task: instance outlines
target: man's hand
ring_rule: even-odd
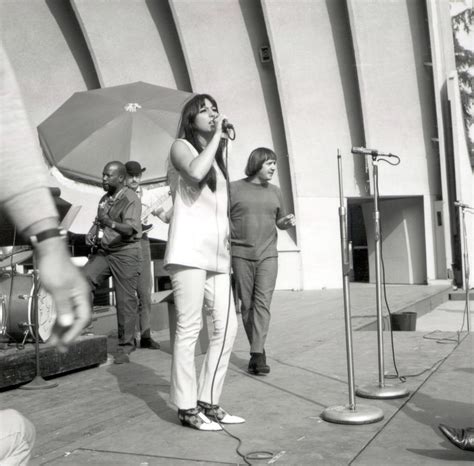
[[[287,229],[296,225],[296,220],[294,214],[289,214],[277,220],[277,226],[278,228],[283,230]]]
[[[94,246],[97,244],[95,244],[97,239],[98,231],[99,227],[95,221],[93,225],[93,226],[85,236],[85,241],[86,245],[90,246]]]
[[[112,220],[109,216],[105,211],[104,209],[100,208],[99,207],[98,212],[97,219],[99,223],[102,227],[109,226],[112,224]]]
[[[157,217],[161,219],[160,220],[167,224],[170,222],[173,210],[172,206],[171,208],[167,210],[163,209],[165,208],[161,206],[151,212],[153,213],[151,214]]]
[[[35,247],[40,281],[45,290],[52,295],[57,313],[56,321],[49,342],[57,346],[60,351],[65,352],[67,347],[82,331],[89,324],[91,317],[91,303],[88,283],[78,269],[72,262],[70,256],[63,239],[55,237],[38,243]]]
[[[90,246],[94,246],[95,244],[94,239],[95,237],[96,236],[90,233],[87,233],[85,237],[85,241],[86,245]]]

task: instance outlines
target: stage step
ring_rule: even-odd
[[[40,376],[48,377],[101,364],[107,361],[107,337],[102,335],[79,336],[70,347],[67,353],[60,353],[55,347],[43,342],[39,345],[40,354]],[[36,375],[36,364],[35,345],[31,343],[26,343],[23,349],[19,349],[15,346],[10,346],[6,349],[0,351],[0,389],[24,384],[31,381]]]
[[[446,286],[445,288],[442,288],[432,294],[428,295],[401,307],[392,306],[391,310],[392,314],[398,314],[406,312],[416,312],[418,318],[430,312],[438,306],[448,300],[450,287]],[[377,318],[374,311],[374,319],[373,321],[355,329],[357,331],[377,331]],[[383,318],[382,320],[383,330],[390,330],[390,320],[384,301],[382,305],[383,313]]]
[[[449,300],[454,301],[465,301],[466,298],[466,294],[464,290],[460,289],[457,290],[450,293],[449,294]],[[474,291],[470,289],[469,294],[469,301],[474,301]]]

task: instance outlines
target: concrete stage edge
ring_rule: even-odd
[[[245,372],[248,361],[248,344],[241,327],[235,344],[221,402],[224,408],[247,419],[247,423],[228,429],[243,440],[242,452],[265,450],[273,452],[273,463],[285,465],[343,464],[437,464],[451,459],[453,465],[468,461],[472,454],[458,450],[444,439],[437,429],[439,422],[462,427],[472,424],[474,373],[472,359],[474,339],[461,333],[461,345],[456,345],[456,332],[395,332],[394,337],[398,370],[403,375],[419,375],[407,378],[408,398],[392,400],[356,400],[362,404],[378,407],[384,412],[384,420],[378,423],[352,426],[324,422],[320,416],[326,407],[347,404],[348,398],[341,290],[326,290],[321,292],[275,293],[273,317],[267,348],[271,374],[265,377],[252,377]],[[234,450],[238,443],[224,433],[204,433],[182,427],[178,422],[175,410],[168,405],[171,356],[165,351],[140,350],[132,352],[130,365],[107,365],[55,378],[60,387],[36,393],[13,390],[0,393],[0,407],[18,408],[31,419],[37,428],[37,440],[31,464],[65,465],[92,464],[137,465],[231,464],[244,463]],[[376,331],[354,331],[355,385],[371,384],[377,377]],[[373,286],[354,288],[352,310],[355,322],[364,323],[373,309]],[[411,295],[410,301],[418,301],[420,296],[440,291],[432,288],[391,287],[389,291],[392,306],[398,309]],[[390,376],[394,372],[390,349],[390,335],[385,333],[385,367]],[[165,348],[169,343],[169,331],[154,332]],[[198,370],[202,363],[203,355],[196,358]],[[268,460],[251,463],[267,464]],[[388,383],[399,384],[395,378]]]

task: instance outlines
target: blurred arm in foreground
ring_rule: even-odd
[[[87,283],[77,268],[73,265],[64,239],[59,234],[58,215],[52,198],[47,187],[46,171],[42,163],[41,153],[28,120],[18,85],[10,63],[4,49],[0,46],[0,106],[1,110],[0,115],[0,208],[4,209],[15,225],[19,234],[26,238],[36,237],[33,242],[40,278],[43,286],[53,297],[57,312],[57,318],[50,341],[62,351],[78,336],[90,320],[91,312]]]

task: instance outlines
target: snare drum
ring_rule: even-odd
[[[33,275],[17,274],[0,277],[1,329],[2,333],[18,341],[22,341],[26,330],[30,328],[32,336],[35,337],[33,295],[34,297],[34,282]],[[54,323],[56,319],[56,312],[51,295],[44,290],[39,283],[38,290],[38,326],[39,340],[45,342],[51,335]]]

